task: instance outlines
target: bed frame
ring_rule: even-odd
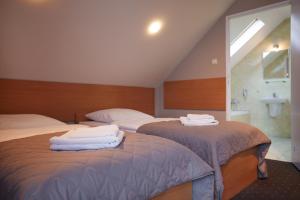
[[[224,190],[222,198],[223,199],[225,200],[230,199],[247,187],[256,180],[257,180],[257,168],[258,164],[257,151],[257,147],[250,149],[237,154],[230,159],[229,162],[221,167],[222,174],[223,176]]]
[[[192,182],[187,182],[189,183],[182,184],[178,186],[173,187],[157,196],[151,199],[154,200],[192,200]]]
[[[229,200],[240,192],[247,187],[257,179],[257,169],[258,161],[256,151],[257,153],[257,147],[244,151],[232,157],[229,162],[222,166],[221,169],[223,177],[224,187],[224,191],[222,197],[223,200]],[[151,200],[170,200],[168,199],[177,200],[181,200],[183,199],[188,200],[192,200],[192,183],[190,182],[185,184],[177,186],[168,190],[154,198]]]

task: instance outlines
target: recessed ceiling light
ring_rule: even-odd
[[[47,3],[50,1],[48,0],[23,0],[26,2],[30,4],[42,4]]]
[[[152,35],[156,34],[161,30],[162,26],[162,22],[159,20],[154,20],[156,21],[152,21],[148,27],[148,34]]]

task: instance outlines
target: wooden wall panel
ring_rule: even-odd
[[[79,120],[85,119],[84,115],[89,112],[101,109],[112,108],[116,107],[123,108],[129,108],[138,110],[150,114],[154,114],[154,89],[152,88],[133,87],[104,85],[86,84],[66,83],[35,81],[20,80],[0,79],[0,113],[3,114],[30,113],[41,114],[55,118],[64,121],[73,121],[75,117]]]
[[[221,78],[200,79],[194,80],[170,81],[164,83],[164,109],[178,109],[201,110],[226,110],[226,78],[223,77]]]

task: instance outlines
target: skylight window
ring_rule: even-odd
[[[271,52],[272,51],[266,51],[268,52],[263,52],[263,59],[267,57],[268,57]]]
[[[264,22],[258,19],[253,20],[237,37],[236,37],[231,44],[230,49],[230,54],[231,58],[242,46],[244,46],[257,32],[265,25]]]

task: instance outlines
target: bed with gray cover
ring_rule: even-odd
[[[257,146],[258,168],[258,177],[263,178],[267,178],[267,170],[264,158],[269,148],[271,142],[269,138],[257,128],[243,123],[230,121],[222,121],[218,126],[183,126],[178,119],[171,121],[164,121],[144,124],[137,129],[137,133],[142,133],[150,135],[154,135],[173,140],[189,148],[210,165],[215,171],[215,185],[217,198],[221,198],[224,187],[222,179],[221,166],[227,163],[231,157],[241,152]]]
[[[193,180],[193,199],[213,199],[214,182],[213,169],[195,154],[187,148],[173,141],[158,137],[131,133],[127,133],[123,141],[117,148],[96,150],[78,151],[51,151],[49,148],[49,138],[64,133],[51,133],[4,141],[0,143],[0,200],[50,200],[65,199],[80,200],[89,199],[134,200],[149,199],[174,186],[182,184]]]

